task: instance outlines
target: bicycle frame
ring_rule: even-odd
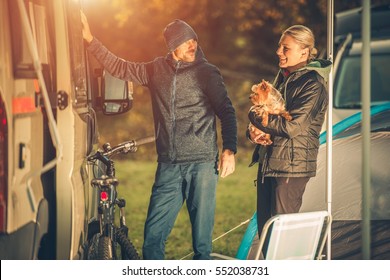
[[[119,182],[115,175],[115,166],[114,161],[109,158],[117,154],[125,154],[129,152],[136,152],[137,146],[154,141],[155,137],[149,137],[138,140],[132,140],[113,147],[108,143],[103,145],[103,150],[99,150],[94,154],[88,157],[88,162],[94,163],[98,161],[104,164],[105,168],[103,175],[90,181],[92,186],[97,189],[98,197],[98,219],[94,224],[99,223],[99,231],[93,231],[91,235],[89,232],[90,239],[93,235],[98,234],[99,240],[103,239],[104,246],[99,243],[98,248],[98,256],[100,256],[99,246],[105,247],[103,254],[104,259],[117,259],[115,247],[119,244],[121,248],[122,259],[133,257],[138,257],[134,247],[128,239],[128,229],[126,225],[124,209],[126,205],[126,200],[118,198],[117,186]],[[115,216],[116,206],[118,206],[120,211],[119,216],[119,226],[115,226]]]
[[[118,184],[118,180],[113,177],[106,177],[92,180],[91,184],[98,189],[99,200],[98,211],[98,217],[100,224],[100,234],[110,237],[113,241],[115,239],[113,227],[115,216],[115,204],[117,204],[117,192],[116,188]]]

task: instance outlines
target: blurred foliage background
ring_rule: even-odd
[[[88,18],[93,34],[115,54],[127,60],[142,62],[150,61],[159,56],[166,56],[167,50],[162,33],[165,26],[174,19],[179,18],[189,23],[198,34],[199,44],[204,51],[207,59],[221,70],[231,99],[236,110],[238,121],[239,151],[237,155],[238,161],[249,161],[253,146],[244,138],[247,122],[247,112],[250,106],[249,97],[251,85],[264,79],[272,81],[278,69],[278,62],[275,52],[282,31],[293,24],[304,24],[313,30],[316,38],[316,46],[322,56],[326,58],[327,24],[327,0],[281,0],[277,1],[243,0],[199,0],[195,1],[187,0],[82,0],[82,7]],[[109,117],[98,114],[101,144],[108,141],[113,144],[131,139],[148,136],[154,133],[150,98],[148,89],[135,85],[133,109],[124,115]],[[362,1],[354,0],[334,0],[334,13],[360,6]],[[145,159],[153,159],[156,155],[149,150],[143,149],[136,156]],[[371,0],[372,4],[388,4],[389,0],[385,1]]]

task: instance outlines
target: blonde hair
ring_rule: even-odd
[[[300,45],[302,49],[307,48],[308,48],[309,52],[308,57],[308,61],[310,61],[317,57],[318,52],[316,48],[315,47],[315,38],[313,32],[308,27],[301,25],[293,25],[287,29],[282,33],[282,37],[287,35],[291,37]]]

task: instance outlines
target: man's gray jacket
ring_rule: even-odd
[[[222,133],[223,149],[229,149],[235,153],[237,149],[237,127],[235,111],[230,100],[222,77],[217,67],[209,63],[205,58],[202,50],[198,47],[195,61],[190,63],[174,60],[170,53],[165,57],[158,57],[151,62],[141,63],[126,61],[116,56],[101,44],[95,37],[87,48],[91,52],[110,74],[120,79],[130,81],[148,87],[151,93],[156,139],[156,147],[158,155],[158,162],[171,163],[189,163],[213,161],[218,158],[216,116],[220,119]]]

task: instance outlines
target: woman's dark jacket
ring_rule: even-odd
[[[211,161],[215,161],[218,156],[216,116],[220,119],[222,133],[223,149],[229,149],[235,153],[237,149],[237,127],[235,111],[229,98],[221,75],[217,67],[207,62],[199,46],[195,61],[191,63],[175,61],[170,53],[165,57],[159,57],[150,62],[144,63],[138,63],[127,61],[117,57],[105,48],[97,39],[93,39],[87,49],[91,52],[110,74],[120,79],[130,81],[148,87],[151,93],[158,158],[158,162],[171,163],[189,163]]]
[[[262,165],[261,176],[270,177],[314,177],[316,173],[319,144],[319,135],[324,121],[328,103],[327,81],[331,65],[331,62],[326,60],[315,60],[304,67],[287,75],[287,76],[280,70],[274,81],[274,86],[281,92],[285,99],[286,103],[286,108],[292,117],[291,121],[286,120],[280,116],[271,115],[269,123],[266,127],[262,126],[261,119],[253,112],[249,112],[249,120],[258,128],[266,133],[271,134],[273,142],[270,146],[263,146],[257,145],[254,152],[251,165],[259,161]],[[266,149],[264,156],[264,149]]]

